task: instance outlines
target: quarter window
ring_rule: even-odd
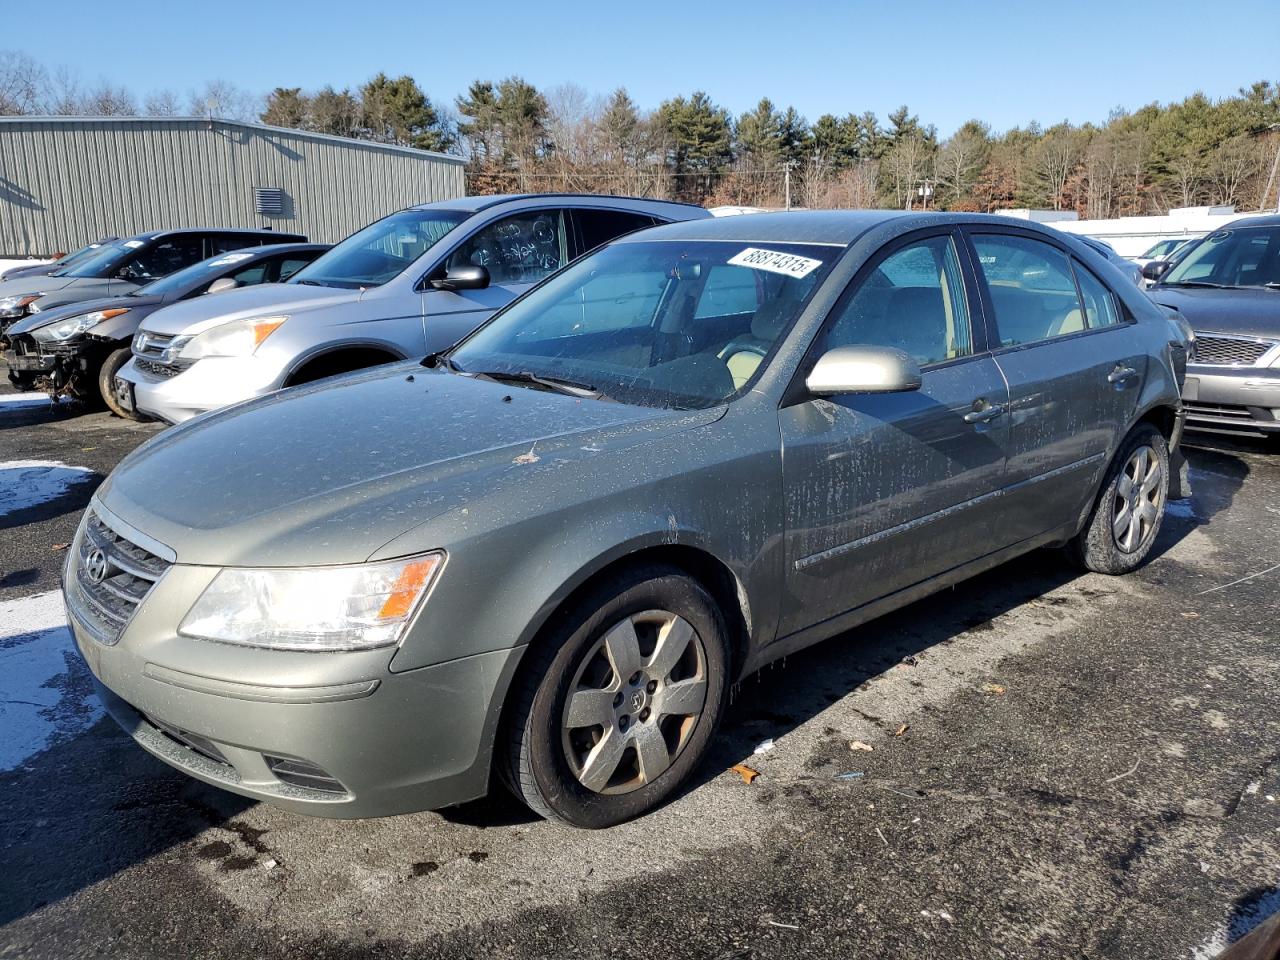
[[[567,246],[563,211],[558,209],[523,212],[491,223],[463,242],[449,258],[448,268],[469,265],[486,266],[493,284],[520,284],[537,282],[567,263]]]
[[[837,315],[826,334],[823,350],[842,346],[865,345],[892,347],[906,352],[922,366],[965,356],[973,352],[968,308],[958,256],[951,236],[936,236],[913,243],[888,255],[866,278]]]
[[[1114,294],[1108,289],[1091,273],[1078,262],[1073,261],[1074,267],[1082,298],[1087,326],[1093,328],[1112,326],[1121,323],[1121,315]]]
[[[978,235],[973,238],[980,266],[985,276],[993,305],[1001,345],[1008,346],[1032,342],[1085,330],[1085,321],[1068,258],[1054,246],[1037,240],[1011,235]]]

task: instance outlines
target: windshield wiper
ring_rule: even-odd
[[[581,398],[609,400],[610,398],[593,385],[561,378],[539,376],[529,371],[512,372],[498,371],[474,372],[466,371],[471,376],[496,382],[525,383],[544,387],[555,392]]]
[[[1191,280],[1185,281],[1170,281],[1164,282],[1161,284],[1165,286],[1188,287],[1217,288],[1224,288],[1229,285],[1226,285],[1207,281]]]
[[[420,362],[421,366],[431,369],[442,367],[451,372],[458,373],[462,372],[447,355],[447,349],[428,354]]]
[[[310,279],[295,279],[293,282],[300,285],[305,285],[318,286],[322,287],[328,285],[319,281]]]

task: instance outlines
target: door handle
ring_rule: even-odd
[[[1005,411],[1004,405],[998,404],[990,404],[980,398],[974,402],[974,409],[964,415],[963,419],[967,423],[973,424],[990,422],[1002,415]]]
[[[1107,381],[1112,384],[1118,384],[1126,382],[1138,376],[1138,372],[1134,367],[1118,366],[1107,375]]]

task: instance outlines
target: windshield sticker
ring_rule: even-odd
[[[123,246],[127,248],[134,249],[144,246],[144,241],[134,240],[128,240],[123,243]]]
[[[822,265],[822,261],[796,255],[758,248],[746,248],[728,260],[727,264],[776,273],[796,278],[803,278]]]
[[[209,263],[208,266],[213,267],[231,265],[252,258],[253,253],[234,253],[222,257]]]

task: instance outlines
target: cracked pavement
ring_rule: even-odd
[[[1151,563],[1127,579],[1078,574],[1048,550],[1022,559],[777,664],[740,684],[712,757],[682,796],[650,817],[605,832],[579,832],[537,821],[501,794],[454,810],[373,821],[317,821],[274,810],[196,783],[146,756],[106,720],[69,732],[0,777],[0,957],[598,957],[694,958],[853,957],[1209,957],[1280,906],[1280,720],[1277,716],[1280,585],[1280,564],[1280,457],[1258,443],[1192,438],[1192,501],[1174,504]],[[74,417],[27,409],[0,413],[0,461],[47,459],[103,472],[155,429],[96,414]],[[20,603],[56,587],[57,566],[92,482],[40,509],[5,519],[0,547],[0,602]],[[740,761],[761,772],[750,786],[727,768]],[[74,690],[83,668],[73,663],[59,682]]]

